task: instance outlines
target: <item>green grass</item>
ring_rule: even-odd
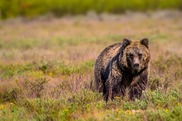
[[[128,1],[124,0],[113,0],[115,1],[109,0],[65,0],[67,1],[61,0],[38,0],[40,1],[34,0],[29,0],[25,1],[21,0],[11,0],[11,2],[5,1],[7,0],[2,0],[0,3],[1,18],[18,17],[16,16],[31,17],[41,15],[47,13],[52,13],[57,16],[60,16],[69,14],[73,15],[78,14],[84,14],[88,12],[89,11],[95,11],[98,13],[102,13],[106,12],[111,13],[122,13],[128,10],[139,11],[153,10],[162,9],[181,9],[182,7],[181,3],[182,4],[181,0],[147,0],[149,1],[141,0],[132,0]]]
[[[47,98],[43,99],[37,98],[38,99],[21,100],[21,102],[15,103],[8,103],[0,105],[0,115],[3,115],[3,119],[9,120],[13,118],[12,117],[18,120],[23,116],[24,119],[39,120],[97,120],[98,117],[95,117],[95,110],[100,114],[100,119],[103,120],[147,120],[152,121],[160,119],[161,120],[180,120],[182,117],[181,113],[182,109],[182,105],[178,102],[179,100],[176,96],[172,97],[177,100],[167,102],[173,98],[171,97],[167,97],[166,103],[170,103],[171,107],[163,107],[155,104],[156,101],[152,102],[150,99],[144,98],[144,100],[137,100],[133,102],[128,102],[117,100],[107,103],[106,105],[104,101],[100,101],[102,97],[87,90],[83,90],[69,99],[63,99],[55,100]],[[157,92],[156,93],[151,95],[150,94],[151,98],[156,98],[159,103],[161,96],[159,100],[155,95],[162,96]],[[84,116],[78,116],[82,114]]]
[[[21,75],[25,76],[30,74],[30,73],[34,75],[35,74],[36,76],[36,73],[42,75],[48,75],[52,76],[61,75],[81,74],[87,72],[91,72],[93,68],[94,62],[92,61],[88,61],[81,63],[82,64],[76,66],[70,65],[66,65],[62,62],[63,63],[53,62],[43,62],[27,64],[23,65],[17,64],[4,65],[0,65],[0,77],[1,79],[6,78],[10,78],[14,76],[21,76]]]

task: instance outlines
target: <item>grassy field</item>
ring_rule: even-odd
[[[32,20],[23,20],[17,19],[5,21],[0,21],[0,121],[7,120],[7,121],[16,120],[45,120],[49,121],[53,120],[68,121],[66,120],[93,121],[100,121],[123,120],[128,121],[139,120],[152,121],[175,120],[177,121],[182,120],[182,47],[182,13],[176,11],[160,12],[147,14],[137,13],[136,14],[130,13],[123,15],[82,16],[59,18],[39,18]],[[90,83],[93,78],[93,68],[95,60],[101,51],[107,46],[113,43],[121,42],[123,38],[130,38],[135,40],[148,37],[150,41],[151,61],[150,78],[147,89],[143,94],[142,99],[131,102],[126,99],[122,100],[119,98],[106,104],[102,99],[102,95],[90,90]]]

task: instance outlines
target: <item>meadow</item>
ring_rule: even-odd
[[[40,17],[31,20],[23,19],[13,19],[4,21],[0,21],[0,121],[23,120],[45,120],[49,121],[54,120],[66,121],[70,120],[87,121],[109,121],[113,120],[134,121],[161,121],[182,120],[182,43],[182,13],[178,11],[159,11],[148,13],[129,13],[121,15],[103,14],[98,16],[94,14],[90,15],[58,18]],[[106,103],[104,102],[101,94],[94,92],[90,89],[90,85],[93,78],[93,69],[95,60],[101,51],[107,46],[113,43],[122,42],[122,38],[129,38],[133,40],[138,40],[145,37],[149,38],[150,42],[151,59],[150,74],[149,82],[146,90],[143,94],[141,100],[129,101],[127,98],[123,99],[117,98],[113,101]]]

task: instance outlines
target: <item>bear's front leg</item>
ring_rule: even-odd
[[[104,99],[107,103],[109,98],[111,94],[111,92],[112,90],[111,91],[112,86],[111,88],[111,82],[108,78],[105,83],[105,90]]]
[[[138,98],[138,100],[141,96],[142,94],[142,90],[143,92],[146,88],[148,80],[148,71],[144,71],[144,72],[136,77],[135,78],[137,79],[136,82],[135,82],[132,84],[131,85],[129,88],[130,89],[129,94],[129,99],[131,100],[135,100],[133,99]]]
[[[104,100],[107,102],[110,98],[112,101],[112,87],[113,89],[112,82],[112,78],[110,77],[106,80],[105,87],[106,91],[104,95]]]
[[[106,103],[108,100],[113,100],[115,96],[121,97],[119,96],[123,97],[125,92],[123,91],[125,91],[125,87],[123,86],[121,86],[121,75],[110,75],[107,81],[106,82],[106,86],[105,84],[106,88],[106,91],[107,89],[105,96],[104,95]]]

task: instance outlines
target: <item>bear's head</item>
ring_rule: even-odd
[[[149,48],[148,43],[149,45],[149,40],[146,38],[143,39],[139,41],[133,41],[126,39],[123,40],[123,47],[124,47],[122,51],[122,56],[120,56],[120,61],[124,67],[128,69],[132,73],[137,73],[141,71],[143,69],[147,67],[150,60],[150,55]]]

